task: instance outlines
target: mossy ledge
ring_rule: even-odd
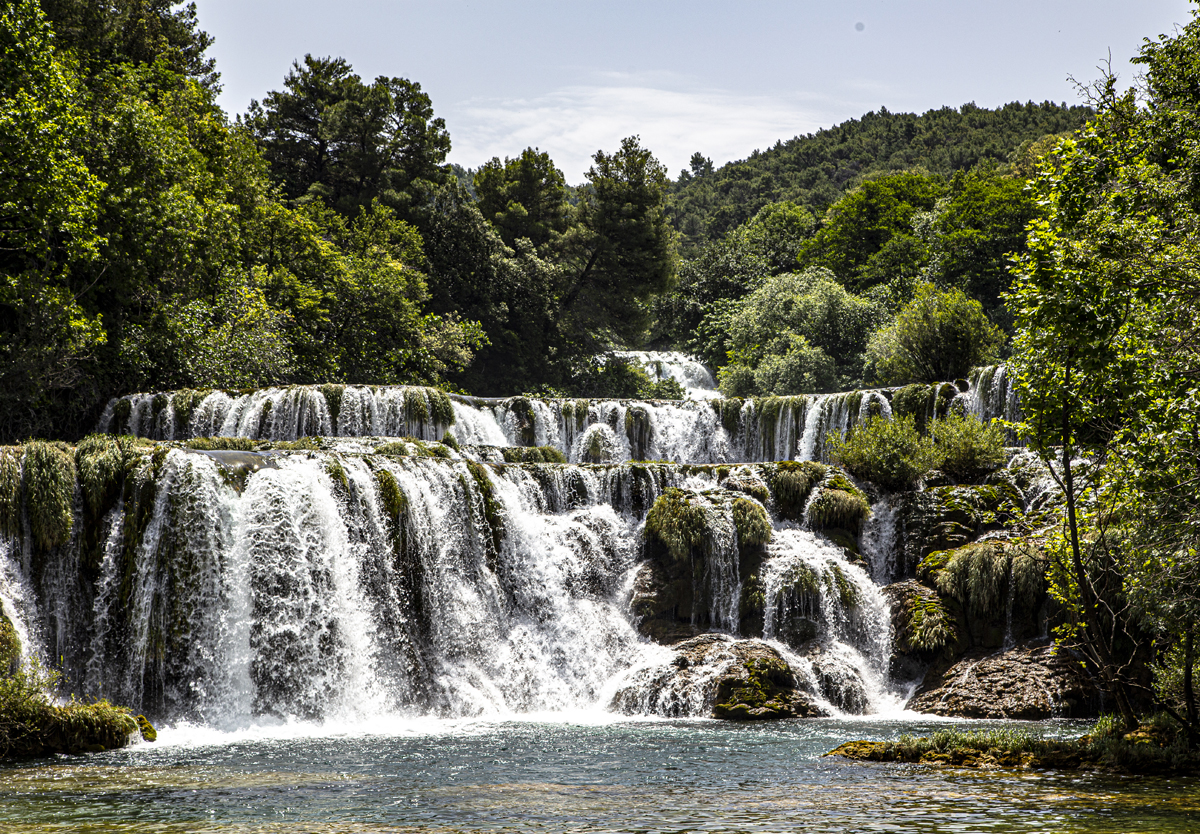
[[[826,754],[866,762],[888,762],[977,769],[1016,768],[1050,770],[1090,770],[1125,774],[1200,775],[1200,752],[1188,749],[1185,737],[1161,717],[1154,717],[1131,732],[1121,732],[1112,716],[1101,719],[1090,733],[1077,739],[1045,739],[1019,729],[972,731],[953,729],[941,730],[928,737],[903,736],[895,741],[853,741],[844,743]]]

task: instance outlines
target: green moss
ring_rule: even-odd
[[[432,421],[435,425],[448,427],[455,423],[455,415],[451,399],[446,393],[438,389],[427,389],[427,391]]]
[[[766,470],[769,485],[774,495],[776,512],[782,518],[794,521],[802,521],[805,507],[809,496],[814,486],[824,478],[828,470],[826,466],[812,461],[799,462],[793,461],[783,461]]]
[[[270,418],[273,408],[273,401],[268,399],[263,402],[259,416],[258,425],[256,435],[261,437],[267,433],[267,428],[270,422]]]
[[[549,463],[564,464],[568,461],[561,451],[551,446],[543,446],[539,447],[505,447],[500,450],[506,463]]]
[[[22,646],[16,631],[12,623],[4,613],[0,610],[0,678],[16,674],[20,667]]]
[[[157,731],[148,719],[144,715],[140,715],[135,716],[135,720],[143,740],[154,743],[157,739]]]
[[[514,397],[508,403],[509,410],[516,416],[521,446],[533,446],[536,442],[536,424],[533,406],[530,399],[526,397]]]
[[[400,441],[393,441],[385,443],[375,448],[375,454],[402,457],[412,455],[411,447],[408,442],[402,440]]]
[[[808,520],[812,527],[817,530],[838,529],[849,531],[856,536],[861,533],[862,526],[870,515],[870,506],[862,495],[839,489],[824,488],[809,507]]]
[[[335,490],[339,488],[343,494],[348,493],[349,489],[349,484],[348,477],[343,466],[339,460],[335,458],[329,458],[325,463],[324,469],[326,473],[334,483]]]
[[[655,539],[662,543],[673,558],[680,561],[686,560],[694,547],[705,547],[709,537],[709,527],[706,508],[700,504],[702,500],[678,488],[668,488],[657,498],[646,517],[644,535],[648,539]]]
[[[151,416],[153,421],[157,421],[157,419],[161,414],[170,404],[170,396],[161,393],[155,395],[151,402]]]
[[[116,402],[110,423],[107,428],[110,433],[120,433],[127,430],[128,424],[132,411],[132,401],[128,398],[122,398]]]
[[[843,570],[837,564],[830,564],[823,574],[823,579],[829,592],[837,596],[843,608],[847,609],[857,604],[858,600],[858,589],[850,580]]]
[[[772,539],[772,528],[765,510],[758,502],[742,497],[735,497],[732,502],[732,515],[738,535],[739,545],[752,547],[764,545]]]
[[[172,400],[172,406],[174,410],[176,423],[181,430],[186,429],[189,425],[196,408],[212,393],[212,389],[183,389],[174,393]]]
[[[930,592],[928,595],[914,594],[909,600],[904,616],[904,627],[898,636],[901,649],[932,652],[954,644],[957,637],[954,619],[947,612],[940,598]]]
[[[625,433],[629,441],[632,458],[636,460],[643,460],[647,459],[652,436],[652,429],[650,416],[647,410],[640,406],[631,406],[625,412]]]
[[[913,384],[903,387],[896,391],[892,399],[892,407],[893,415],[903,415],[911,418],[917,431],[924,435],[928,422],[928,417],[931,409],[933,390],[928,384]]]
[[[381,468],[375,474],[381,502],[386,513],[390,518],[394,519],[407,510],[408,502],[405,494],[393,474]]]
[[[442,436],[441,443],[448,448],[458,451],[460,447],[454,435],[450,431],[446,431]]]
[[[15,537],[21,535],[21,463],[19,448],[5,447],[0,450],[0,535],[7,537]]]
[[[73,526],[73,503],[76,480],[75,459],[65,444],[40,441],[31,441],[25,445],[25,457],[23,471],[23,484],[26,508],[34,541],[39,548],[46,550],[68,542]]]
[[[490,534],[489,538],[493,558],[499,555],[505,534],[505,521],[501,505],[495,495],[494,487],[490,479],[485,465],[476,461],[467,461],[466,465],[471,475],[481,500],[484,518]]]
[[[330,417],[330,421],[332,426],[336,432],[345,390],[345,385],[339,384],[328,383],[320,386],[319,389],[325,400]]]
[[[405,388],[404,393],[404,405],[406,420],[411,424],[422,424],[429,420],[429,411],[424,389],[416,388]]]
[[[183,445],[187,448],[199,451],[255,451],[255,442],[246,437],[200,437],[186,441]]]
[[[794,688],[794,679],[790,668],[783,660],[776,658],[755,658],[746,662],[744,673],[727,675],[719,680],[713,713],[714,718],[739,720],[788,717],[794,714],[794,709],[787,696]]]
[[[736,475],[731,475],[721,480],[720,484],[722,488],[743,493],[756,499],[763,504],[767,504],[771,499],[771,492],[767,485],[759,478],[743,470]]]
[[[723,427],[732,436],[736,436],[740,430],[741,418],[741,411],[744,405],[744,400],[740,398],[724,398],[714,401],[714,406],[717,410]]]

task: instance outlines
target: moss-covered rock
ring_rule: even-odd
[[[674,659],[617,692],[611,706],[616,711],[634,714],[653,714],[675,717],[697,716],[697,706],[713,717],[734,720],[765,720],[822,715],[811,696],[798,687],[794,672],[775,648],[756,640],[739,640],[721,634],[703,634],[673,645]]]
[[[542,446],[538,447],[501,447],[501,453],[506,463],[548,463],[565,464],[567,460],[565,455],[559,450],[550,446]]]
[[[6,538],[21,535],[22,489],[21,485],[22,455],[19,446],[0,448],[0,534]]]
[[[25,505],[35,545],[43,551],[64,544],[69,540],[74,522],[73,505],[77,474],[74,456],[65,444],[40,441],[31,441],[24,446],[23,486]]]
[[[765,468],[765,472],[775,503],[775,510],[780,518],[793,521],[802,521],[809,497],[814,487],[824,479],[829,468],[820,463],[809,461],[784,461]]]
[[[20,666],[22,648],[19,637],[11,621],[4,613],[0,610],[0,679],[16,674]]]
[[[862,528],[870,514],[870,506],[863,496],[840,489],[827,488],[822,490],[808,508],[808,522],[814,530],[823,531],[844,530],[856,537],[861,534]]]
[[[653,435],[651,418],[645,407],[639,406],[631,406],[626,410],[624,422],[624,431],[630,445],[631,459],[640,461],[648,459]]]

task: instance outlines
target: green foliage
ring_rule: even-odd
[[[951,414],[930,425],[930,436],[935,444],[936,468],[960,482],[974,481],[1003,466],[1006,461],[1004,445],[1004,431],[998,423],[992,422],[986,425],[973,416]]]
[[[305,56],[302,63],[296,60],[284,80],[284,90],[268,92],[261,103],[252,101],[245,121],[261,143],[273,177],[290,200],[322,200],[349,216],[379,199],[411,220],[427,195],[448,174],[443,164],[451,143],[442,118],[434,118],[431,100],[418,84],[402,78],[380,77],[367,85],[343,59]]]
[[[928,384],[914,383],[901,388],[894,393],[891,403],[893,414],[911,417],[919,433],[925,434],[927,425],[932,409],[933,390]]]
[[[40,549],[45,550],[64,544],[69,540],[74,521],[73,504],[76,482],[76,469],[74,457],[64,444],[32,440],[24,446],[23,486],[25,505],[34,541]]]
[[[911,235],[917,213],[931,211],[946,187],[941,177],[918,173],[898,173],[867,180],[835,203],[830,209],[820,229],[798,254],[801,265],[822,266],[831,270],[848,286],[861,291],[897,275],[916,275],[929,257],[925,246]]]
[[[824,479],[828,470],[824,465],[811,461],[785,461],[775,464],[767,470],[766,475],[774,497],[776,510],[781,518],[794,521],[802,521],[808,498],[813,488]]]
[[[790,394],[827,391],[861,375],[861,356],[880,311],[874,304],[847,292],[826,269],[812,269],[800,274],[787,273],[770,278],[742,300],[724,311],[720,339],[730,346],[730,365],[720,373],[723,393]],[[738,369],[741,365],[754,372],[754,389],[748,392],[745,372]]]
[[[846,468],[855,477],[870,481],[888,490],[900,490],[912,487],[937,464],[937,454],[933,442],[918,433],[911,415],[896,415],[890,420],[879,417],[871,417],[850,431],[846,438],[831,437],[827,451],[830,459]]]
[[[16,674],[20,668],[22,647],[19,637],[10,619],[0,609],[0,678]]]
[[[702,499],[677,488],[672,487],[664,491],[655,501],[646,517],[644,531],[645,539],[656,539],[662,543],[673,558],[680,561],[687,559],[692,549],[706,547],[709,535],[709,527],[707,513]]]
[[[764,545],[772,539],[772,528],[766,512],[759,502],[746,498],[738,497],[733,499],[731,506],[732,515],[737,532],[739,545],[743,547],[754,547]]]
[[[823,488],[809,507],[808,518],[810,524],[817,530],[845,530],[856,536],[861,532],[862,526],[870,515],[870,506],[864,497],[856,490],[852,492],[835,488]]]
[[[200,437],[185,441],[184,447],[199,451],[255,451],[255,442],[246,437]]]
[[[882,172],[921,169],[945,176],[987,161],[1004,163],[1029,140],[1078,128],[1092,112],[1085,106],[1066,107],[1053,103],[1010,103],[991,111],[969,103],[959,108],[945,107],[920,114],[877,111],[835,126],[783,142],[716,170],[701,154],[694,154],[692,168],[681,173],[673,186],[670,208],[672,221],[691,248],[722,237],[770,203],[789,200],[819,215],[865,176]]]
[[[497,157],[482,165],[474,175],[473,184],[481,213],[492,223],[506,244],[514,246],[518,238],[525,238],[536,247],[545,246],[567,229],[569,208],[565,178],[547,154],[528,147],[515,159],[506,158],[503,163]]]
[[[375,474],[380,500],[387,516],[394,523],[408,507],[408,499],[393,474],[385,469],[377,469]]]
[[[541,446],[539,447],[506,447],[501,449],[505,462],[510,463],[552,463],[563,464],[567,462],[565,455],[556,448],[549,446]]]
[[[929,383],[966,377],[973,367],[994,363],[1004,342],[1004,333],[987,318],[979,301],[969,297],[960,289],[937,290],[932,284],[924,283],[918,286],[915,297],[901,308],[894,322],[874,333],[866,350],[866,363],[875,379],[885,384],[919,381]]]

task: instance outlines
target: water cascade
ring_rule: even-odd
[[[108,403],[96,434],[75,447],[35,442],[0,453],[0,610],[12,624],[26,654],[59,661],[67,689],[114,700],[163,719],[234,728],[265,718],[319,720],[384,714],[462,716],[603,708],[674,715],[707,715],[713,708],[712,680],[758,652],[786,661],[820,714],[895,708],[887,678],[891,628],[880,586],[902,573],[896,499],[876,495],[874,505],[839,470],[822,465],[827,441],[874,415],[891,418],[893,391],[729,400],[644,401],[466,397],[418,387],[329,385],[128,395]],[[1012,407],[1002,368],[980,371],[967,397],[972,413]],[[683,678],[671,645],[682,639],[711,662]],[[646,356],[674,375],[670,360]]]

